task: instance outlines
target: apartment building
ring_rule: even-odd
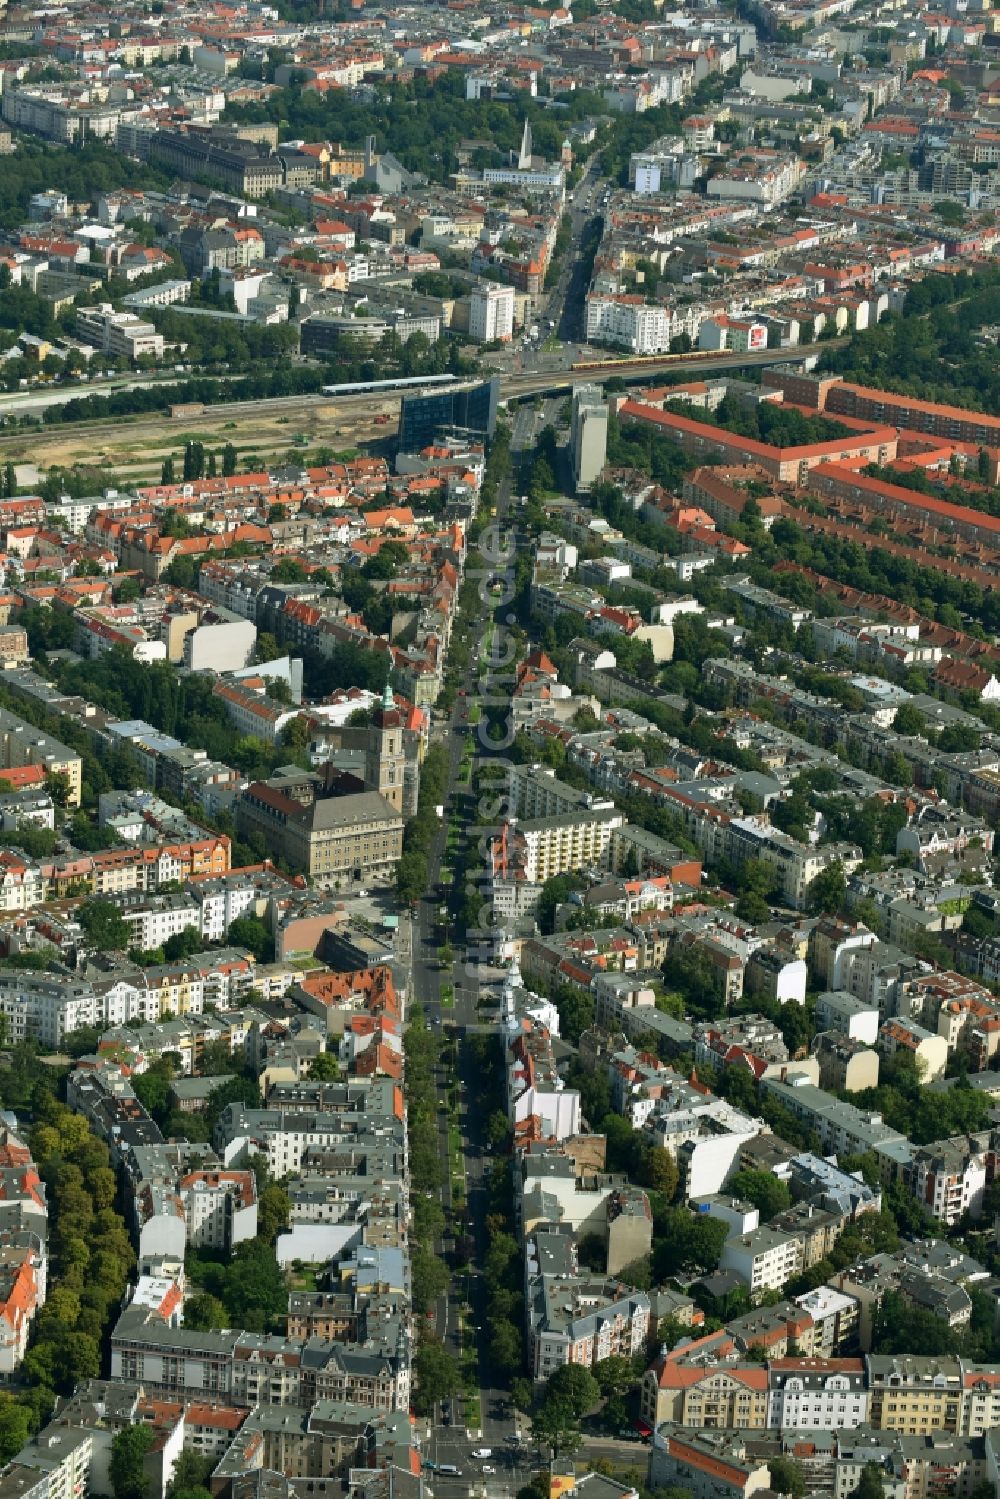
[[[129,927],[129,946],[144,952],[150,952],[162,947],[169,938],[186,930],[198,931],[200,922],[200,911],[196,902],[186,894],[146,895],[136,892],[113,897],[123,919]]]
[[[110,1371],[111,1379],[141,1382],[148,1394],[161,1394],[175,1398],[181,1391],[190,1398],[228,1399],[232,1386],[232,1369],[235,1349],[239,1336],[238,1332],[204,1332],[169,1326],[160,1317],[150,1318],[143,1308],[128,1307],[111,1333]]]
[[[887,1019],[879,1029],[878,1047],[883,1056],[892,1057],[899,1050],[915,1057],[923,1081],[931,1082],[944,1075],[948,1057],[948,1045],[944,1036],[932,1032],[912,1020],[899,1016]]]
[[[516,1029],[509,1036],[506,1049],[507,1093],[507,1112],[516,1137],[562,1140],[579,1134],[581,1126],[580,1094],[574,1089],[566,1089],[556,1064],[549,1031],[546,1026],[527,1018],[516,1023]]]
[[[575,490],[579,493],[586,493],[600,477],[606,464],[608,425],[608,407],[600,387],[590,386],[577,386],[573,394],[570,443]]]
[[[571,1231],[575,1234],[594,1233],[605,1239],[608,1231],[609,1204],[615,1192],[629,1190],[628,1179],[623,1175],[605,1173],[596,1166],[578,1165],[571,1154],[572,1140],[560,1144],[531,1141],[531,1150],[521,1154],[514,1181],[516,1219],[525,1237],[546,1224],[558,1223],[563,1232]]]
[[[515,298],[515,287],[490,282],[476,285],[471,293],[469,315],[469,334],[473,341],[482,343],[509,342],[513,333]]]
[[[30,911],[44,898],[45,882],[43,871],[37,864],[13,851],[0,851],[0,910],[5,912]]]
[[[228,716],[239,733],[262,739],[266,743],[277,744],[286,726],[298,716],[300,709],[288,707],[269,698],[263,693],[228,682],[219,681],[213,686],[213,695],[221,701]]]
[[[765,1225],[737,1237],[730,1237],[724,1244],[719,1269],[734,1273],[747,1287],[753,1300],[760,1299],[767,1291],[782,1291],[786,1283],[804,1269],[804,1250],[802,1238],[797,1234],[785,1232]]]
[[[256,1185],[251,1173],[222,1170],[220,1160],[203,1145],[195,1147],[186,1141],[163,1142],[145,1140],[132,1144],[124,1156],[125,1197],[140,1257],[182,1261],[187,1248],[205,1248],[231,1253],[238,1243],[256,1231]]]
[[[721,1191],[733,1169],[742,1146],[766,1129],[763,1122],[743,1114],[726,1101],[704,1092],[683,1079],[677,1077],[668,1088],[662,1088],[643,1129],[653,1143],[669,1149],[676,1159],[681,1172],[685,1200],[701,1198]]]
[[[763,385],[783,390],[787,399],[836,416],[841,415],[923,432],[951,441],[990,447],[1000,446],[1000,418],[978,411],[922,400],[916,397],[854,384],[835,376],[813,377],[783,370],[765,371]]]
[[[768,1426],[778,1430],[801,1429],[831,1431],[854,1428],[867,1419],[869,1402],[864,1361],[859,1358],[834,1359],[790,1357],[771,1361],[768,1367]]]
[[[765,1427],[767,1411],[767,1372],[762,1365],[737,1365],[711,1370],[684,1394],[683,1417],[679,1424],[692,1427],[752,1429]]]
[[[797,605],[772,590],[755,585],[748,576],[742,578],[736,577],[726,579],[723,584],[726,592],[734,596],[745,612],[753,619],[763,618],[777,624],[788,625],[794,632],[813,619],[812,611]]]
[[[830,1358],[790,1354],[761,1361],[748,1359],[739,1350],[733,1331],[743,1319],[738,1318],[719,1331],[682,1343],[670,1352],[661,1352],[643,1378],[641,1396],[642,1417],[654,1429],[664,1422],[679,1427],[739,1431],[791,1430],[832,1431],[853,1427],[868,1418],[869,1399],[865,1363],[861,1358]]]
[[[113,139],[123,111],[123,104],[95,98],[89,103],[89,94],[78,97],[68,91],[64,85],[38,85],[6,88],[2,93],[2,118],[17,128],[66,144],[81,143],[89,138]]]
[[[289,1337],[304,1340],[313,1337],[356,1341],[363,1321],[363,1306],[355,1292],[292,1292],[289,1297],[287,1332]]]
[[[819,1032],[814,1039],[813,1052],[819,1067],[818,1085],[830,1092],[857,1092],[877,1087],[879,1078],[879,1054],[860,1042],[833,1032]]]
[[[812,444],[781,449],[731,432],[722,427],[707,425],[628,398],[621,405],[618,412],[621,422],[640,422],[654,427],[680,444],[687,451],[739,464],[753,463],[764,469],[770,477],[798,485],[806,483],[817,466],[852,462],[886,464],[896,456],[897,436],[895,428],[877,425],[869,432]]]
[[[699,333],[699,348],[709,350],[727,350],[735,352],[744,352],[766,349],[768,340],[767,324],[754,317],[733,317],[720,313],[708,317],[703,321]]]
[[[553,771],[544,767],[524,764],[512,764],[508,774],[509,809],[511,817],[533,819],[554,818],[587,810],[610,810],[614,808],[613,800],[595,796],[558,779]]]
[[[709,178],[706,189],[708,197],[728,201],[752,202],[771,208],[793,192],[806,170],[805,164],[795,156],[782,156],[770,151],[740,152],[732,164],[726,164]]]
[[[1000,1420],[1000,1395],[994,1369],[963,1359],[884,1355],[845,1358],[790,1354],[750,1362],[741,1352],[736,1330],[744,1318],[735,1319],[717,1332],[684,1341],[671,1351],[662,1350],[642,1378],[641,1414],[652,1428],[726,1430],[733,1436],[749,1431],[788,1433],[803,1432],[849,1433],[863,1426],[892,1440],[899,1435],[915,1438],[954,1436],[979,1437]]]
[[[88,1429],[78,1429],[52,1423],[17,1453],[16,1459],[0,1470],[0,1493],[4,1499],[76,1499],[86,1492],[91,1471],[96,1433]]]
[[[668,351],[674,329],[670,309],[648,304],[641,295],[590,292],[586,300],[586,336],[588,342],[610,344],[626,348],[637,354],[650,355]]]
[[[528,1312],[529,1358],[535,1380],[546,1380],[556,1369],[568,1364],[580,1364],[588,1368],[606,1358],[616,1356],[630,1358],[644,1350],[649,1333],[650,1303],[645,1293],[632,1290],[611,1278],[580,1276],[572,1277],[541,1275],[529,1288]]]
[[[654,1429],[665,1421],[683,1427],[731,1428],[764,1430],[768,1423],[768,1382],[766,1366],[739,1359],[735,1342],[725,1328],[717,1332],[685,1342],[670,1351],[661,1351],[643,1377],[640,1398],[641,1417]]]
[[[817,1132],[824,1150],[838,1154],[871,1151],[877,1154],[888,1172],[893,1173],[905,1169],[916,1150],[904,1136],[884,1123],[880,1113],[861,1110],[834,1097],[808,1082],[765,1077],[760,1085],[767,1092],[773,1094],[782,1105]]]
[[[262,155],[253,143],[228,135],[215,139],[203,131],[190,131],[162,129],[153,132],[148,153],[151,160],[179,173],[185,178],[207,178],[217,181],[228,190],[251,199],[260,198],[284,185],[284,170],[280,155]]]
[[[521,820],[510,828],[508,863],[514,863],[520,868],[527,883],[540,886],[551,877],[568,871],[600,866],[606,863],[613,832],[624,824],[625,818],[616,810],[596,808],[554,816]]]
[[[974,1437],[980,1436],[985,1432],[1000,1425],[1000,1383],[994,1366],[979,1366],[963,1359],[961,1363],[964,1395],[961,1432]]]
[[[995,548],[1000,534],[1000,520],[984,512],[912,490],[868,475],[847,464],[835,460],[823,461],[812,468],[809,484],[818,494],[852,502],[860,502],[871,510],[891,518],[895,516],[908,521],[923,520],[935,527],[946,527],[965,540]]]
[[[377,1078],[324,1085],[318,1090],[306,1083],[288,1084],[275,1108],[255,1110],[229,1104],[217,1123],[213,1144],[228,1166],[250,1147],[266,1156],[272,1175],[283,1178],[301,1169],[306,1151],[334,1149],[375,1124],[389,1136],[402,1138],[402,1088],[392,1080]],[[288,1107],[297,1091],[304,1094],[304,1106],[298,1109]]]
[[[18,1369],[27,1350],[29,1336],[38,1312],[45,1303],[47,1288],[47,1211],[45,1189],[26,1145],[8,1128],[0,1131],[0,1374],[9,1379]]]
[[[878,1008],[843,990],[830,990],[820,993],[816,1004],[815,1021],[818,1032],[830,1032],[873,1048],[877,1042],[880,1016]],[[868,933],[869,945],[874,942],[874,934]]]
[[[768,865],[776,874],[780,893],[788,903],[798,908],[804,905],[810,884],[832,863],[840,862],[849,873],[861,862],[862,853],[858,846],[847,844],[827,845],[820,847],[802,843],[768,824],[765,820],[755,817],[731,818],[723,830],[722,837],[730,859],[739,867],[748,859],[757,859]]]
[[[303,1331],[302,1337],[237,1332],[201,1337],[164,1316],[162,1306],[134,1301],[122,1315],[112,1335],[111,1377],[140,1380],[150,1395],[161,1398],[228,1398],[244,1406],[281,1407],[285,1419],[288,1407],[362,1405],[373,1411],[407,1411],[410,1395],[410,1343],[408,1309],[408,1265],[405,1253],[405,1205],[401,1199],[385,1218],[381,1204],[387,1200],[403,1157],[402,1129],[395,1149],[386,1154],[362,1115],[353,1116],[364,1132],[352,1132],[346,1121],[336,1146],[322,1128],[310,1130],[314,1115],[296,1116],[313,1138],[313,1167],[323,1174],[303,1179],[298,1186],[314,1193],[321,1184],[341,1200],[333,1226],[306,1228],[302,1242],[312,1253],[319,1242],[335,1245],[339,1282],[353,1310],[348,1319],[329,1317]],[[239,1212],[248,1206],[244,1177],[253,1173],[199,1168],[187,1174],[217,1195],[201,1220],[202,1232],[223,1248],[219,1233],[205,1233],[226,1192]],[[141,1203],[153,1179],[154,1156],[194,1160],[195,1148],[184,1144],[135,1148],[134,1163],[143,1179],[138,1195]],[[364,1191],[364,1214],[356,1217],[348,1208],[366,1165],[381,1187]],[[398,1231],[391,1241],[383,1237],[395,1215]],[[191,1184],[183,1176],[178,1184],[182,1195]],[[403,1125],[401,1099],[397,1119]]]
[[[981,1217],[984,1190],[996,1173],[1000,1138],[996,1131],[985,1131],[978,1134],[948,1138],[917,1147],[907,1174],[907,1182],[916,1197],[937,1220],[951,1227],[967,1214],[973,1218]]]
[[[67,778],[68,790],[67,805],[79,807],[82,787],[81,759],[77,753],[26,721],[5,709],[0,709],[0,775],[3,770],[37,765],[42,767],[46,774],[63,775]]]
[[[722,529],[729,529],[740,521],[743,510],[752,495],[759,511],[763,527],[768,530],[785,511],[785,503],[771,494],[761,494],[757,492],[763,484],[770,485],[770,477],[764,470],[754,466],[732,466],[725,468],[698,468],[684,479],[682,493],[685,502],[703,509]]]
[[[738,1431],[689,1431],[665,1422],[653,1434],[649,1466],[649,1484],[654,1490],[663,1487],[681,1488],[691,1494],[693,1499],[748,1499],[757,1491],[769,1488],[771,1476],[766,1460],[750,1454],[750,1442]]]
[[[832,1357],[844,1349],[856,1345],[860,1311],[857,1299],[828,1285],[823,1285],[796,1298],[795,1302],[811,1320],[811,1351],[819,1356]]]
[[[110,302],[95,306],[76,309],[76,331],[81,339],[113,356],[126,358],[133,362],[145,355],[161,361],[165,342],[153,324],[143,320],[132,312],[116,312]]]
[[[959,1359],[904,1355],[880,1355],[868,1354],[865,1360],[870,1398],[870,1421],[881,1430],[893,1430],[915,1436],[960,1431],[963,1417],[964,1382]]]
[[[225,1171],[201,1169],[186,1173],[178,1180],[177,1189],[184,1211],[187,1233],[187,1244],[193,1248],[219,1249],[229,1253],[242,1241],[255,1237],[257,1230],[257,1198],[256,1179],[252,1171]]]
[[[101,998],[89,983],[35,975],[11,973],[0,977],[0,1011],[7,1035],[13,1043],[36,1039],[46,1046],[58,1050],[65,1037],[81,1027],[105,1023],[110,1015],[113,1023],[124,1023],[132,1006],[124,993]]]
[[[989,1435],[962,1437],[947,1433],[912,1435],[891,1431],[877,1431],[869,1425],[838,1433],[832,1480],[833,1499],[846,1499],[856,1488],[867,1465],[873,1463],[879,1468],[887,1495],[894,1494],[900,1499],[927,1499],[945,1493],[966,1499],[993,1478],[990,1468],[991,1446]]]

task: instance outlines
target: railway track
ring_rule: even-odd
[[[172,435],[214,427],[231,419],[299,412],[327,413],[331,420],[370,419],[372,408],[371,394],[330,397],[319,392],[255,400],[222,402],[172,417],[163,413],[141,413],[134,415],[93,418],[77,423],[40,423],[39,433],[52,440],[69,444],[93,438],[97,442],[113,433],[129,441],[147,438],[169,439]],[[699,353],[586,364],[566,369],[503,376],[501,398],[507,401],[568,389],[574,385],[617,377],[629,384],[667,374],[687,373],[696,374],[786,363],[802,357],[801,349],[778,349],[743,353]],[[0,431],[0,452],[25,448],[36,434],[36,428],[18,428]],[[379,391],[380,402],[393,408],[398,405],[403,392]],[[835,348],[846,342],[844,338],[825,342],[824,348]]]

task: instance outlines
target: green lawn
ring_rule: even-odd
[[[300,1269],[291,1268],[287,1273],[290,1291],[311,1293],[319,1289],[318,1281],[324,1266],[316,1265],[305,1265]]]

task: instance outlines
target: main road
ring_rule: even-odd
[[[455,1248],[453,1228],[469,1239],[469,1271],[454,1277],[433,1311],[435,1330],[453,1359],[473,1348],[478,1369],[479,1426],[466,1428],[460,1396],[439,1407],[427,1432],[423,1453],[430,1462],[458,1469],[457,1477],[434,1473],[434,1485],[444,1499],[459,1499],[474,1490],[490,1499],[510,1499],[529,1479],[536,1454],[527,1441],[516,1449],[509,1439],[520,1434],[509,1391],[497,1385],[486,1324],[486,1288],[480,1272],[490,1243],[487,1225],[491,1162],[474,1058],[462,1039],[485,1030],[478,1008],[481,987],[501,978],[495,969],[470,970],[457,961],[452,973],[442,973],[437,960],[439,904],[448,903],[454,913],[460,903],[457,891],[444,903],[436,894],[446,860],[449,820],[465,828],[475,823],[472,786],[460,781],[463,748],[471,731],[465,717],[482,676],[490,671],[487,644],[481,630],[452,711],[440,729],[449,760],[443,816],[429,856],[428,891],[411,916],[411,996],[424,1010],[435,1033],[457,1046],[457,1067],[442,1067],[438,1074],[440,1148],[444,1178],[440,1199],[452,1217],[452,1160],[449,1152],[447,1094],[457,1078],[460,1090],[459,1117],[465,1197],[464,1223],[453,1221],[437,1251],[447,1259]],[[502,526],[507,516],[521,452],[531,447],[544,415],[525,405],[515,414],[512,430],[512,470],[497,496],[497,521]],[[442,979],[453,982],[453,995],[447,1003],[442,1002]],[[456,628],[476,632],[476,621],[460,618]],[[473,1451],[490,1448],[489,1459],[473,1458]],[[464,948],[458,939],[453,944],[461,957]]]

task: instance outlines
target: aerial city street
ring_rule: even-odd
[[[352,0],[59,0],[0,3],[0,1499],[1000,1499],[1000,646],[1000,17],[987,0],[706,0],[501,4]]]

